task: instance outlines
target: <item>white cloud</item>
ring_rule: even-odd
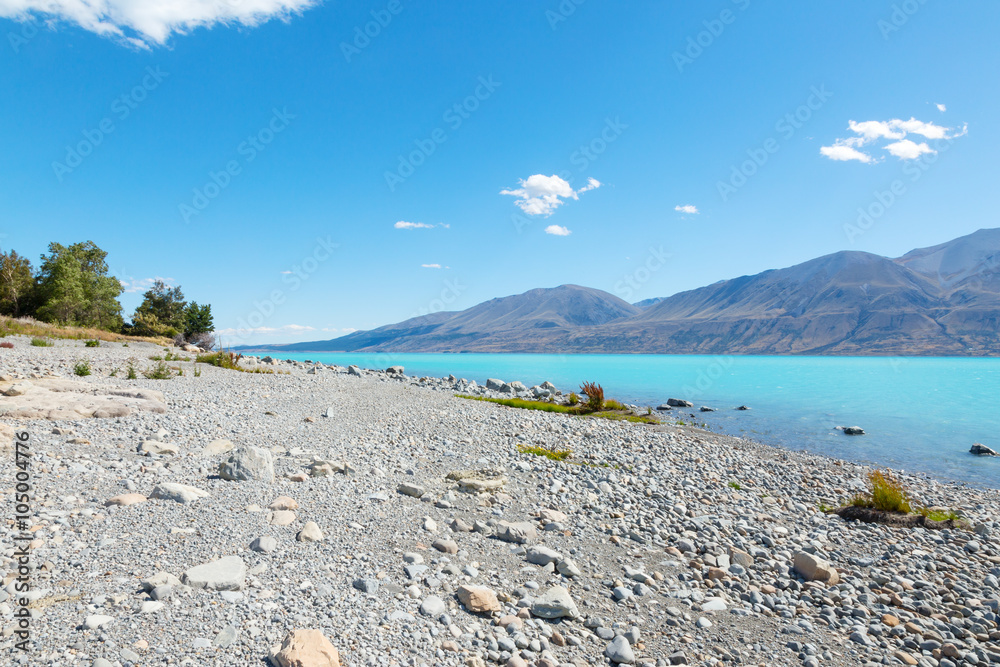
[[[529,215],[536,215],[549,216],[568,199],[579,199],[578,194],[599,188],[602,184],[594,178],[589,178],[587,184],[576,192],[568,182],[556,175],[548,176],[536,174],[525,180],[519,180],[519,188],[502,190],[499,194],[517,197],[516,205]]]
[[[418,223],[403,221],[399,221],[394,224],[394,228],[399,229],[429,229],[434,227],[434,225],[423,223]]]
[[[856,160],[865,163],[871,163],[874,158],[860,151],[845,143],[836,142],[833,146],[825,146],[820,149],[821,154],[835,161],[843,161]]]
[[[937,152],[924,142],[918,144],[908,139],[890,144],[884,148],[892,155],[901,159],[912,160],[919,157],[923,154],[936,154]]]
[[[945,104],[937,104],[936,106],[939,111],[942,112],[946,112],[947,108]]]
[[[102,36],[113,38],[140,48],[148,48],[149,44],[163,45],[173,33],[185,34],[199,27],[210,28],[217,24],[254,27],[275,18],[286,20],[291,16],[318,4],[319,0],[0,0],[0,17],[25,20],[31,15],[74,23],[87,30]]]
[[[326,327],[321,329],[322,332],[337,333],[352,333],[358,330],[354,328],[342,328],[330,327]]]
[[[682,213],[695,215],[700,213],[697,207],[693,205],[677,205],[674,210]]]
[[[836,161],[858,161],[864,163],[877,162],[872,156],[858,149],[879,140],[892,140],[882,148],[898,158],[908,160],[916,159],[925,154],[937,154],[935,150],[925,142],[917,143],[905,137],[911,133],[931,140],[949,140],[965,135],[967,131],[967,125],[960,130],[918,120],[912,116],[909,120],[895,119],[884,121],[868,121],[858,122],[850,120],[847,127],[858,136],[836,139],[832,145],[821,147],[820,151],[823,156]],[[937,105],[940,111],[945,111],[944,105]]]
[[[430,264],[421,264],[421,268],[436,269],[446,269],[451,267],[444,266],[436,263]]]
[[[564,226],[555,225],[551,225],[546,227],[544,231],[547,234],[559,236],[569,236],[572,232]]]
[[[131,293],[144,292],[152,288],[156,281],[161,281],[169,287],[175,286],[176,281],[171,278],[158,277],[141,279],[137,280],[130,276],[125,276],[126,279],[119,278],[119,282],[122,286],[125,293]]]

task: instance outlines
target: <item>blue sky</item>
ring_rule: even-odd
[[[600,288],[634,302],[851,248],[893,256],[996,224],[994,183],[1000,138],[994,26],[1000,23],[997,3],[889,2],[768,3],[752,0],[695,3],[503,2],[310,2],[302,0],[177,1],[167,13],[153,0],[101,0],[88,9],[66,0],[0,0],[0,244],[37,260],[49,242],[94,241],[108,252],[112,271],[130,287],[121,301],[130,314],[151,278],[170,278],[191,299],[212,304],[217,326],[231,343],[325,339],[443,308],[461,309],[494,297],[570,282]],[[43,3],[56,14],[31,11]]]

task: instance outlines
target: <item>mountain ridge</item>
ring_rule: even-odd
[[[330,340],[283,345],[244,346],[248,350],[286,352],[488,352],[718,354],[911,355],[997,356],[1000,346],[1000,229],[984,229],[939,245],[915,250],[895,259],[859,251],[839,251],[789,267],[721,281],[707,286],[632,304],[602,290],[574,285],[534,289],[517,295],[495,298],[462,311],[436,313]]]

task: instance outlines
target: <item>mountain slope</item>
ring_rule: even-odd
[[[507,352],[588,353],[923,355],[1000,355],[1000,230],[984,230],[934,247],[915,250],[895,260],[859,251],[838,252],[791,267],[733,279],[667,297],[629,304],[606,292],[574,285],[532,290],[523,294],[490,300],[462,312],[434,314],[328,341],[267,348],[286,351]]]

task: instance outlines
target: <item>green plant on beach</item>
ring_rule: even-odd
[[[117,367],[111,370],[109,374],[109,377],[117,377],[119,370]]]
[[[568,405],[573,406],[578,405],[580,401],[580,397],[574,392],[569,394],[568,401]]]
[[[51,347],[55,345],[51,340],[44,338],[36,337],[31,340],[30,345],[37,347]]]
[[[916,513],[921,515],[932,521],[945,521],[950,520],[957,521],[961,519],[961,516],[952,510],[941,510],[924,507],[916,510]]]
[[[91,367],[89,363],[90,362],[82,361],[77,363],[74,367],[73,371],[75,375],[83,377],[84,376],[89,376],[91,373]]]
[[[144,377],[148,379],[165,380],[171,379],[174,375],[172,369],[166,365],[165,361],[159,361],[156,365],[142,373]]]
[[[217,351],[219,352],[205,354],[197,356],[195,361],[199,363],[204,363],[221,368],[249,373],[266,374],[272,374],[275,372],[271,369],[253,368],[246,368],[238,364],[242,358],[242,354],[229,351]]]
[[[583,382],[580,388],[581,392],[588,397],[587,404],[587,408],[593,412],[600,412],[604,407],[605,402],[604,395],[604,391],[601,385],[590,382]]]
[[[520,444],[516,446],[519,452],[538,456],[542,456],[551,460],[558,461],[563,461],[571,457],[572,453],[571,450],[555,450],[537,446],[525,445]]]
[[[86,341],[85,342],[85,347],[91,348],[94,347],[99,347],[100,345],[100,341],[98,340],[88,340]]]
[[[741,490],[742,488],[740,484],[734,481],[732,481],[728,483],[728,487],[729,487],[735,490]]]
[[[907,514],[911,512],[910,498],[901,481],[889,471],[874,470],[868,474],[868,491],[854,496],[851,500],[851,504],[857,507],[865,507],[882,511],[903,513]]]
[[[126,379],[133,380],[137,379],[137,374],[135,366],[133,360],[129,358],[127,365],[127,372]]]

